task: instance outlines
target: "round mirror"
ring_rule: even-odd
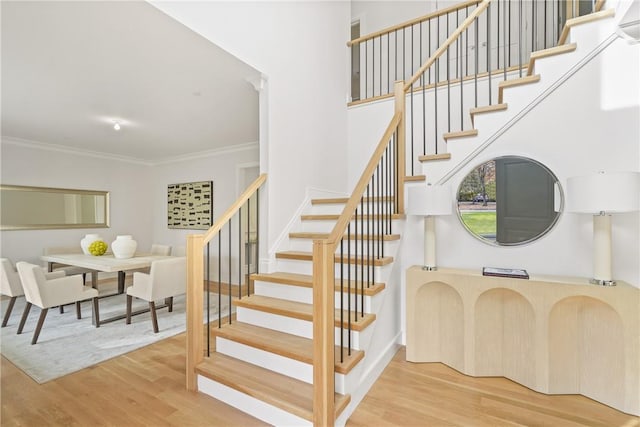
[[[475,236],[485,242],[498,245],[520,245],[534,240],[542,236],[550,230],[556,222],[562,209],[563,202],[561,190],[556,176],[542,164],[527,158],[512,156],[506,156],[493,159],[474,168],[462,181],[458,189],[457,198],[458,215],[467,230]]]

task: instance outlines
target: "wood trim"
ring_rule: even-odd
[[[343,198],[336,198],[316,199],[312,199],[311,204],[314,205],[339,204],[346,204],[349,200],[348,196]],[[387,202],[394,201],[394,197],[383,196],[379,197],[365,197],[362,199],[366,202],[370,201],[377,202]]]
[[[334,316],[335,311],[334,304],[334,283],[335,265],[331,261],[334,256],[335,246],[335,241],[323,240],[315,240],[313,246],[313,330],[313,425],[333,427],[335,422],[335,384],[334,363],[335,357],[334,334]]]
[[[202,285],[204,278],[204,263],[203,259],[204,235],[188,235],[186,251],[187,257],[187,271],[186,314],[187,318],[186,323],[187,327],[186,348],[186,384],[187,390],[194,391],[198,391],[196,368],[199,363],[201,363],[204,357],[203,352],[203,312],[202,308],[203,304],[203,298]]]
[[[415,175],[413,176],[405,176],[404,181],[407,182],[419,182],[427,180],[425,175]]]
[[[353,191],[351,196],[337,222],[328,240],[334,247],[332,252],[335,251],[335,247],[342,236],[355,211],[372,175],[377,167],[379,161],[386,149],[389,141],[403,119],[400,114],[396,113],[393,117],[368,163],[357,184]]]
[[[406,173],[406,114],[406,100],[404,90],[404,85],[402,81],[397,81],[394,85],[395,100],[394,109],[396,115],[400,115],[400,119],[397,130],[397,162],[396,178],[398,181],[398,185],[396,193],[397,203],[397,213],[403,214],[405,210],[404,191],[404,180]]]
[[[412,86],[420,77],[440,56],[446,52],[449,47],[460,35],[464,31],[470,26],[473,21],[485,11],[492,0],[483,0],[482,2],[462,23],[445,41],[432,55],[413,75],[404,86],[404,92],[410,90]]]
[[[337,221],[342,218],[342,214],[309,214],[307,215],[301,215],[301,221]],[[387,218],[387,215],[374,214],[372,215],[365,214],[363,215],[358,215],[358,218],[365,220],[375,219],[382,218]],[[403,214],[391,214],[391,219],[394,220],[405,219],[407,215]],[[355,215],[351,217],[351,220],[355,219]]]
[[[344,235],[343,238],[350,238],[350,240],[375,240],[392,241],[401,239],[399,234],[371,235],[356,235],[352,232],[351,236]],[[321,239],[327,239],[330,233],[312,232],[293,232],[289,234],[289,239],[310,239],[314,240]]]
[[[612,9],[608,9],[570,19],[566,21],[564,26],[560,37],[558,41],[558,45],[563,45],[567,40],[569,34],[570,28],[574,26],[596,21],[602,19],[615,16],[615,11]]]
[[[233,216],[246,201],[255,193],[257,189],[261,187],[267,179],[267,174],[261,174],[238,198],[216,222],[215,224],[204,233],[204,243],[209,242],[222,228]]]
[[[500,104],[495,104],[493,105],[474,108],[470,109],[471,122],[475,127],[475,115],[480,114],[493,112],[504,111],[508,108],[508,103],[502,103]]]
[[[433,12],[404,22],[355,39],[347,42],[347,46],[350,47],[355,44],[358,44],[368,40],[374,38],[423,22],[459,10],[475,5],[481,2],[483,0],[471,0]]]
[[[471,130],[467,130],[455,132],[451,132],[443,134],[443,139],[447,140],[450,139],[460,138],[467,137],[474,137],[478,135],[478,130],[476,129],[469,129]]]
[[[420,162],[431,161],[443,160],[447,160],[451,158],[451,154],[449,153],[443,153],[439,154],[427,155],[419,156],[419,160]]]

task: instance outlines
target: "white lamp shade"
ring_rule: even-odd
[[[601,172],[594,174],[567,178],[567,211],[573,212],[597,214],[601,212],[610,213],[619,213],[640,210],[640,172]]]
[[[421,216],[444,215],[448,215],[452,213],[452,200],[450,186],[446,185],[441,186],[437,185],[422,185],[409,188],[408,193],[408,198],[407,213],[410,215]]]

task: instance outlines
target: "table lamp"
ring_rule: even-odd
[[[449,215],[452,211],[452,202],[450,188],[448,185],[444,186],[436,185],[422,185],[409,188],[408,193],[408,199],[407,214],[417,216],[424,216],[424,263],[423,270],[436,270],[436,246],[435,223],[435,216],[440,215]]]
[[[611,256],[611,214],[636,211],[640,209],[640,172],[599,172],[592,175],[571,177],[567,181],[567,207],[569,212],[593,214],[594,274],[591,283],[607,286],[613,286],[616,282],[612,279]]]

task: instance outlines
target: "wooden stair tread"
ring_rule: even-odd
[[[310,204],[314,205],[335,204],[346,204],[349,200],[348,196],[343,198],[334,198],[312,199]],[[364,201],[368,202],[369,201],[373,201],[377,202],[382,201],[393,201],[394,197],[384,196],[382,197],[364,197]]]
[[[561,34],[558,41],[558,45],[564,45],[568,37],[569,33],[571,27],[595,21],[606,18],[612,17],[615,15],[615,11],[612,9],[608,9],[569,19],[566,21]]]
[[[443,153],[439,154],[435,154],[419,156],[419,161],[421,162],[432,161],[447,160],[451,158],[451,154],[449,153]]]
[[[401,239],[399,234],[372,235],[367,234],[355,236],[353,232],[350,236],[351,240],[355,240],[357,236],[358,240],[377,240],[381,239],[384,241],[392,241]],[[293,232],[288,234],[290,238],[299,239],[327,239],[331,233],[311,232]],[[346,233],[343,237],[347,237]]]
[[[566,44],[557,46],[542,50],[536,51],[531,53],[529,62],[527,70],[527,76],[532,75],[534,69],[535,61],[542,58],[553,56],[574,51],[578,46],[574,43],[570,44]]]
[[[304,221],[316,221],[320,220],[322,221],[329,220],[336,221],[340,218],[341,214],[307,214],[305,215],[301,215],[301,219]],[[389,214],[384,215],[375,214],[373,215],[363,214],[365,215],[357,215],[362,220],[369,220],[383,218],[388,218]],[[393,220],[406,218],[406,214],[390,214],[390,215]],[[355,216],[352,217],[352,221]]]
[[[288,259],[306,261],[312,261],[313,257],[312,252],[296,251],[282,251],[276,253],[276,259]],[[373,258],[373,265],[378,266],[382,266],[387,265],[393,262],[393,257],[386,256],[384,257]],[[342,255],[346,262],[350,264],[356,264],[360,265],[364,258],[361,256],[355,256],[347,257],[346,253]],[[336,262],[340,261],[340,255],[336,253],[335,258]]]
[[[486,106],[474,108],[473,107],[470,111],[471,121],[473,125],[474,123],[475,115],[479,114],[483,114],[493,112],[504,111],[508,108],[508,104],[504,103],[496,104]]]
[[[498,103],[503,103],[503,95],[504,89],[509,88],[515,87],[523,85],[535,83],[540,80],[540,75],[533,75],[527,76],[521,78],[502,81],[498,84],[498,93],[499,91],[498,99]]]
[[[312,421],[313,417],[313,386],[304,382],[294,379],[237,359],[218,353],[214,353],[197,366],[196,372],[201,375],[300,417],[307,420]],[[335,393],[335,409],[336,417],[344,410],[350,401],[350,396]]]
[[[242,307],[307,321],[313,321],[313,306],[309,304],[258,295],[252,295],[232,302],[237,307]],[[375,320],[375,314],[366,313],[361,317],[359,312],[356,319],[356,313],[351,312],[351,328],[355,331],[362,331]],[[336,327],[340,327],[340,309],[335,309],[335,323]],[[343,326],[347,328],[348,318],[343,318]]]
[[[272,273],[264,273],[252,274],[250,278],[254,281],[260,281],[302,287],[312,288],[313,284],[313,278],[311,275],[283,272],[276,272]],[[385,289],[385,283],[375,283],[368,287],[364,286],[364,294],[367,296],[372,296],[380,292]],[[350,280],[352,293],[355,293],[355,286],[359,295],[360,294],[362,282]],[[335,290],[340,291],[341,284],[339,278],[335,278]],[[346,288],[350,287],[346,285],[347,281],[344,281]]]
[[[414,175],[412,176],[406,176],[404,179],[405,182],[419,182],[427,180],[425,175]]]
[[[211,330],[215,336],[225,338],[252,347],[309,364],[313,364],[313,340],[290,334],[241,322],[236,322]],[[364,357],[364,351],[352,349],[349,356],[347,349],[342,353],[343,361],[341,362],[340,346],[335,346],[335,371],[342,374],[348,374]]]
[[[478,130],[476,129],[472,129],[468,130],[455,132],[451,132],[443,134],[443,139],[447,140],[450,139],[468,137],[477,136],[478,134]]]

